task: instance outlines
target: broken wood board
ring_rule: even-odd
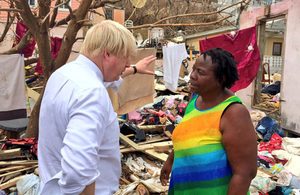
[[[35,100],[39,100],[38,99],[40,95],[39,93],[28,87],[28,96]]]
[[[169,152],[170,147],[168,146],[153,146],[153,150],[156,152],[161,153],[165,152]]]
[[[38,165],[35,165],[33,166],[21,169],[16,171],[10,172],[3,174],[0,175],[0,177],[2,177],[13,174],[19,172],[32,169],[38,167]]]
[[[154,139],[146,141],[144,141],[137,144],[141,146],[142,145],[146,145],[146,144],[159,142],[169,140],[169,138],[168,137],[164,137],[162,138]],[[129,148],[123,145],[120,145],[120,149]]]
[[[8,181],[7,182],[0,185],[0,190],[3,190],[11,187],[16,185],[16,184],[21,178],[25,176],[26,175],[22,175],[20,176],[19,176]]]
[[[277,176],[271,173],[269,173],[269,172],[262,169],[258,167],[257,170],[261,172],[262,172],[270,177],[277,177]]]
[[[38,164],[38,161],[36,160],[22,160],[20,161],[0,161],[0,166],[4,166],[15,165],[25,165],[23,166],[28,165],[26,166]]]
[[[140,145],[140,147],[144,150],[153,149],[154,146],[173,146],[173,145],[172,141],[166,141],[164,142],[159,142],[151,144]],[[128,148],[125,148],[120,150],[122,154],[123,153],[132,152],[136,151],[136,149],[132,147]]]
[[[143,151],[144,149],[142,147],[135,143],[131,140],[125,136],[121,133],[120,134],[120,138],[125,142],[135,149],[137,151]]]
[[[24,168],[26,168],[26,166],[9,166],[11,167],[2,168],[0,169],[0,173],[2,173],[8,171],[13,171],[18,170]]]
[[[168,156],[168,155],[164,153],[160,153],[156,152],[152,149],[148,150],[146,150],[143,152],[157,159],[161,160],[165,162],[167,160]]]
[[[21,155],[21,149],[19,148],[15,149],[3,150],[0,150],[0,160],[4,160],[16,158],[16,157]]]

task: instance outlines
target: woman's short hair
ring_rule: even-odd
[[[202,54],[205,60],[207,55],[211,57],[212,61],[212,63],[217,65],[216,69],[215,70],[215,75],[219,80],[219,81],[223,88],[231,88],[239,78],[239,77],[236,65],[237,63],[239,63],[234,60],[234,56],[228,51],[224,50],[220,48],[215,48],[217,49],[212,49],[202,52]],[[224,81],[224,77],[225,75],[225,79]]]
[[[122,25],[116,22],[110,20],[106,20],[93,26],[88,30],[86,35],[82,46],[80,52],[82,54],[88,54],[93,57],[97,56],[99,54],[104,54],[106,48],[108,53],[112,53],[118,57],[127,57],[134,56],[137,50],[136,48],[135,39],[131,32],[126,28]]]

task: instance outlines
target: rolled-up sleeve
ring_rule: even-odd
[[[104,82],[104,86],[107,88],[112,88],[117,95],[117,93],[123,81],[124,80],[120,77],[119,76],[119,80],[112,82]]]
[[[61,151],[62,157],[61,163],[62,169],[62,175],[58,183],[61,187],[61,191],[66,195],[75,195],[81,193],[87,185],[93,183],[100,174],[97,168],[97,166],[100,160],[98,153],[100,144],[103,138],[106,125],[105,116],[107,116],[107,111],[106,107],[107,102],[103,102],[101,96],[105,95],[104,89],[88,89],[82,92],[75,99],[71,101],[69,111],[69,121],[63,142],[64,146]]]

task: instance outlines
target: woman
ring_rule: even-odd
[[[255,177],[257,168],[257,156],[256,135],[248,111],[239,98],[232,93],[229,89],[238,79],[238,74],[234,57],[231,53],[220,48],[216,48],[202,53],[193,66],[192,72],[190,76],[190,89],[194,94],[190,102],[187,107],[183,120],[176,128],[173,133],[172,138],[174,149],[169,156],[162,169],[160,178],[162,185],[166,185],[168,181],[170,172],[172,171],[169,189],[169,194],[213,195],[244,195],[249,194],[248,190],[252,179]]]

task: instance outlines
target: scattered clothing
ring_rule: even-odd
[[[264,87],[261,92],[264,93],[272,95],[276,95],[276,94],[280,93],[280,91],[281,81],[276,81],[276,82],[271,84]]]
[[[275,134],[277,134],[281,136],[282,137],[284,137],[283,132],[279,125],[272,119],[268,117],[263,117],[258,123],[255,129],[262,135],[265,141],[269,141],[270,140],[272,135]]]
[[[281,145],[284,150],[292,154],[294,154],[300,156],[300,138],[293,138],[286,137],[282,138],[282,145]]]
[[[16,185],[18,192],[19,195],[38,195],[39,191],[40,180],[38,176],[34,174],[27,174],[19,180],[16,184]]]
[[[269,178],[267,178],[255,177],[251,182],[250,188],[250,192],[252,193],[259,192],[261,194],[266,194],[270,191],[276,188],[276,184],[275,181],[274,181]]]

